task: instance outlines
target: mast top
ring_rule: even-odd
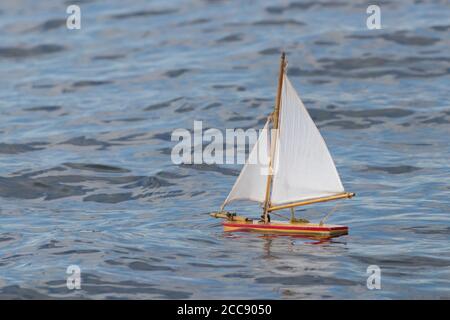
[[[281,56],[281,73],[284,73],[285,71],[286,66],[287,64],[285,51],[282,51]]]

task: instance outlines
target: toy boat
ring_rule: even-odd
[[[286,74],[287,61],[283,52],[281,58],[277,94],[273,113],[269,116],[263,129],[231,191],[218,212],[212,212],[210,216],[224,219],[223,226],[225,232],[251,231],[269,234],[283,234],[302,235],[316,237],[333,237],[348,234],[348,227],[339,225],[328,225],[324,223],[332,212],[328,213],[319,223],[311,223],[307,220],[295,218],[295,207],[336,200],[352,198],[356,194],[345,191],[333,160],[323,138]],[[225,210],[225,206],[236,200],[247,200],[259,203],[262,207],[262,215],[260,219],[253,219],[240,216]],[[271,214],[281,216],[277,211],[290,208],[291,214],[287,221],[271,221]]]

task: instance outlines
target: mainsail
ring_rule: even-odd
[[[236,200],[249,200],[259,202],[261,203],[265,201],[266,184],[269,171],[269,141],[268,136],[269,128],[269,119],[265,125],[257,141],[249,155],[248,159],[228,196],[223,205],[224,206],[229,203]]]
[[[343,193],[344,189],[334,163],[325,142],[287,76],[284,73],[281,98],[279,130],[277,138],[273,171],[274,172],[272,190],[270,201],[271,205],[278,205],[298,201],[328,196]]]
[[[287,76],[283,73],[283,78],[280,103],[279,128],[275,145],[273,168],[273,181],[270,195],[270,205],[281,205],[299,201],[336,195],[344,193],[344,189],[332,158],[321,135]],[[269,170],[270,146],[269,135],[269,119],[252,150],[247,161],[222,207],[235,200],[247,200],[264,203],[266,199],[266,189]]]

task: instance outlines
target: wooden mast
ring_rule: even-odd
[[[268,215],[270,204],[270,199],[271,189],[273,177],[272,168],[273,164],[272,160],[275,154],[277,137],[276,137],[279,124],[279,115],[281,104],[281,93],[285,68],[286,61],[285,60],[285,52],[282,52],[280,62],[279,75],[278,82],[278,86],[276,98],[274,110],[272,118],[273,120],[273,124],[272,128],[276,130],[274,140],[271,144],[271,155],[269,161],[269,172],[267,180],[266,191],[263,216],[264,223],[268,223]]]

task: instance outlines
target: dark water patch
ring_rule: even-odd
[[[110,54],[108,55],[97,55],[92,58],[92,60],[116,60],[121,59],[126,57],[126,55],[122,54]]]
[[[179,97],[166,101],[157,103],[149,106],[144,109],[146,111],[151,111],[169,107],[173,105],[176,102],[184,98],[180,97]]]
[[[294,1],[289,4],[288,9],[301,9],[301,10],[310,8],[310,7],[314,6],[326,8],[333,8],[346,6],[349,4],[345,2],[333,1],[320,1],[306,2]]]
[[[86,190],[84,187],[67,185],[60,183],[49,184],[37,179],[28,179],[20,177],[8,177],[10,178],[0,177],[0,197],[10,198],[31,199],[44,198],[44,200],[51,200],[73,196],[85,195]]]
[[[174,13],[178,11],[177,9],[155,9],[153,10],[146,10],[136,11],[125,13],[112,15],[111,18],[116,19],[120,19],[120,20],[124,19],[137,18],[143,17],[154,16],[166,15]]]
[[[450,30],[450,25],[438,25],[436,26],[432,26],[431,29],[433,29],[433,30],[441,32],[445,32]]]
[[[402,174],[414,172],[423,169],[418,167],[407,165],[400,165],[398,166],[367,166],[366,171],[373,171],[377,172],[378,171],[385,172],[391,174]]]
[[[410,46],[431,46],[441,40],[439,38],[435,38],[413,35],[409,35],[407,31],[401,30],[403,31],[397,31],[393,33],[386,33],[379,35],[374,35],[365,33],[363,34],[356,34],[348,35],[347,38],[354,39],[360,39],[367,40],[381,38],[387,41],[394,42],[401,45]]]
[[[46,244],[42,245],[38,247],[39,250],[46,249],[51,249],[61,248],[65,247],[62,245],[58,245],[59,242],[55,240],[50,240],[50,242]]]
[[[135,138],[139,138],[142,137],[148,134],[146,133],[134,133],[136,134],[131,134],[127,135],[117,138],[111,139],[111,141],[123,142],[128,141],[132,141],[139,140]]]
[[[73,169],[90,171],[97,172],[106,172],[121,173],[125,173],[130,172],[130,170],[118,167],[107,165],[100,164],[78,163],[64,163],[62,164],[66,166]]]
[[[23,257],[28,257],[33,255],[30,253],[26,254],[15,254],[10,256],[2,257],[7,260],[12,260]]]
[[[141,177],[137,176],[94,176],[72,175],[61,175],[57,176],[51,176],[36,178],[36,180],[42,181],[48,184],[59,183],[69,183],[90,182],[90,181],[97,182],[103,182],[114,185],[118,185],[130,183],[135,181]]]
[[[9,286],[5,286],[1,288],[0,289],[0,297],[1,299],[10,300],[18,300],[16,299],[23,300],[29,300],[33,299],[40,300],[46,300],[51,298],[50,296],[43,294],[36,290],[27,288],[23,288],[17,285],[11,285]]]
[[[14,238],[12,237],[0,237],[0,242],[4,242],[14,240]]]
[[[169,182],[163,179],[155,177],[139,177],[136,181],[132,183],[125,186],[123,188],[130,189],[134,188],[153,189],[162,187],[166,187],[174,185],[173,183],[169,183]]]
[[[54,106],[48,105],[50,106],[40,106],[36,107],[26,108],[23,110],[30,111],[40,111],[51,112],[56,111],[61,109],[61,106]]]
[[[133,295],[140,295],[144,294],[164,299],[187,299],[193,295],[189,292],[155,288],[155,285],[149,284],[142,281],[138,282],[132,280],[128,280],[115,282],[104,280],[96,275],[84,272],[82,275],[82,289],[88,296],[92,295],[107,294],[123,294],[128,296]],[[62,294],[67,294],[66,281],[59,281],[60,288],[58,292]]]
[[[190,193],[190,197],[194,198],[194,197],[205,194],[207,192],[205,191],[195,191],[197,192],[192,192]]]
[[[121,123],[134,122],[138,122],[148,120],[145,118],[124,118],[120,119],[108,120],[103,120],[103,122],[108,123],[112,123],[117,122]]]
[[[261,106],[262,105],[267,105],[268,103],[273,104],[273,103],[272,99],[258,98],[244,98],[246,99],[242,99],[241,102],[246,104],[251,108],[257,108]]]
[[[285,8],[280,6],[270,6],[265,9],[268,13],[273,14],[282,14],[284,12]]]
[[[424,268],[441,267],[443,268],[450,267],[450,259],[446,258],[439,258],[424,256],[416,256],[411,253],[410,255],[399,254],[397,255],[362,256],[350,255],[349,257],[359,261],[367,265],[378,265],[382,270],[384,267],[389,268],[408,268],[406,267],[415,268]]]
[[[444,116],[436,116],[438,117],[434,117],[424,120],[422,120],[421,123],[428,124],[442,124],[446,125],[450,123],[450,119]]]
[[[323,121],[336,119],[339,117],[339,113],[338,112],[320,109],[314,108],[308,108],[308,111],[312,118],[315,122],[319,122]]]
[[[276,47],[272,48],[268,48],[260,51],[258,53],[262,55],[279,55],[281,53],[281,49]]]
[[[52,254],[54,255],[80,255],[96,253],[100,252],[99,250],[93,249],[72,249],[74,250],[69,250],[60,252],[56,252]]]
[[[387,41],[391,41],[401,45],[412,46],[430,46],[440,41],[440,39],[438,38],[425,37],[421,36],[411,35],[407,35],[405,31],[400,31],[390,34],[384,34],[380,36]]]
[[[360,282],[344,279],[330,277],[310,275],[299,275],[297,276],[284,276],[274,277],[260,277],[255,279],[255,282],[262,284],[275,284],[284,285],[307,286],[315,286],[319,285],[332,286],[336,285],[339,286],[357,286],[362,284]]]
[[[349,117],[364,118],[386,117],[387,118],[399,118],[409,116],[415,113],[413,111],[405,109],[393,108],[384,108],[382,109],[360,110],[344,111],[340,111],[339,114]]]
[[[23,178],[28,178],[37,176],[45,174],[55,173],[65,171],[67,170],[67,168],[60,166],[55,166],[57,167],[53,167],[46,169],[31,171],[28,169],[23,170],[18,172],[15,172],[10,175],[15,176],[19,175]]]
[[[103,261],[107,264],[115,266],[122,265],[124,264],[121,262],[109,259],[110,260],[107,260]]]
[[[49,54],[60,52],[65,50],[64,46],[53,44],[42,44],[44,45],[39,45],[28,48],[18,47],[0,47],[0,58],[25,58],[32,57]]]
[[[309,80],[309,84],[310,83],[317,85],[321,85],[326,84],[333,82],[331,80],[321,79],[313,79]]]
[[[254,276],[250,274],[238,273],[231,273],[223,275],[224,278],[229,278],[246,279],[250,279],[254,277]]]
[[[209,172],[207,171],[220,173],[227,176],[236,176],[239,174],[239,170],[221,167],[215,164],[209,164],[211,165],[205,164],[180,164],[181,167],[195,170]]]
[[[178,26],[190,26],[202,24],[210,22],[212,20],[205,18],[197,18],[199,19],[194,19],[192,20],[179,23]]]
[[[147,257],[146,256],[145,261],[149,262],[149,261],[153,262],[157,262],[158,263],[163,261],[162,259],[153,257]],[[121,258],[125,260],[135,260],[134,258],[127,256],[122,256]],[[146,251],[141,251],[144,252]]]
[[[13,240],[15,240],[15,238],[8,235],[1,235],[0,238],[0,242],[7,242]]]
[[[192,105],[185,103],[185,104],[176,109],[175,112],[180,113],[184,113],[189,112],[195,110],[195,109]]]
[[[118,248],[127,250],[127,253],[130,252],[142,253],[146,251],[137,247],[122,246],[120,245],[119,244]]]
[[[254,22],[253,25],[256,26],[305,26],[305,23],[292,19],[279,20],[265,19],[267,20],[262,20]]]
[[[50,89],[55,87],[55,85],[53,84],[34,84],[33,83],[32,88],[37,89]]]
[[[148,199],[152,200],[157,199],[168,199],[175,198],[186,195],[186,192],[183,190],[172,190],[170,191],[163,191],[165,192],[158,191],[154,191],[145,193],[141,193],[134,198],[136,199]]]
[[[12,144],[0,143],[0,154],[11,154],[9,155],[17,154],[34,151],[42,150],[45,148],[39,147],[35,147],[41,145],[45,145],[47,144],[42,142],[42,143],[35,144],[37,143],[21,144]]]
[[[54,175],[39,177],[34,177],[49,172],[57,172],[58,167],[50,169],[32,172],[17,176],[5,177],[0,177],[0,196],[9,198],[30,199],[44,198],[44,200],[53,200],[67,197],[78,196],[82,196],[89,192],[97,189],[98,182],[113,185],[119,185],[125,189],[129,189],[138,187],[146,189],[158,189],[164,187],[171,186],[172,184],[160,177],[126,176],[94,176],[72,175]],[[119,193],[117,194],[97,194],[86,197],[83,201],[92,201],[110,203],[120,202],[134,199],[131,193]],[[113,167],[96,166],[75,164],[74,168],[97,172],[114,173],[114,174],[126,172]],[[96,188],[90,188],[88,184],[93,182]]]
[[[47,31],[60,28],[66,26],[66,20],[64,19],[52,19],[43,23],[36,27],[37,30],[43,31]]]
[[[68,0],[64,2],[68,5],[77,4],[77,5],[86,4],[92,3],[98,0]]]
[[[320,69],[308,70],[293,68],[288,69],[288,74],[295,76],[303,75],[304,76],[329,76],[348,78],[374,78],[386,76],[393,76],[397,78],[426,78],[444,76],[450,73],[450,58],[446,57],[420,57],[413,56],[397,59],[386,57],[381,58],[377,57],[344,58],[340,59],[324,58],[318,60],[324,68]]]
[[[429,235],[444,235],[449,236],[450,234],[450,226],[436,225],[430,225],[426,226],[417,226],[413,227],[403,228],[400,230],[408,231],[412,232],[416,234]]]
[[[222,104],[217,102],[213,103],[211,103],[204,107],[203,110],[207,110],[220,107],[221,105],[222,107]]]
[[[180,68],[182,69],[178,69],[170,70],[164,73],[164,75],[170,78],[176,78],[182,75],[191,71],[190,69],[184,68]]]
[[[436,55],[440,54],[440,50],[436,50],[438,49],[434,50],[422,50],[418,52],[419,54],[424,55]]]
[[[295,77],[303,75],[308,75],[306,74],[313,75],[319,75],[326,74],[320,70],[310,71],[303,70],[298,67],[291,67],[287,69],[287,74],[292,77]]]
[[[219,40],[215,41],[218,43],[223,43],[238,42],[242,40],[243,39],[243,35],[241,34],[232,34],[219,39]]]
[[[269,102],[273,103],[273,99],[265,98],[254,97],[252,98],[245,98],[241,100],[241,102],[248,103],[260,103]]]
[[[188,237],[190,238],[186,238],[186,240],[200,243],[208,245],[213,245],[217,244],[216,242],[211,240],[199,238],[192,238]]]
[[[213,89],[220,89],[218,90],[225,89],[235,89],[237,91],[246,91],[246,88],[244,86],[234,85],[227,85],[217,84],[212,86]]]
[[[130,192],[126,193],[120,193],[108,194],[102,193],[104,194],[98,194],[90,195],[86,197],[83,198],[83,201],[88,202],[108,203],[111,204],[123,202],[133,200],[132,194],[133,193]]]
[[[233,116],[228,119],[228,121],[249,121],[254,120],[254,117],[244,116],[240,116],[236,115],[238,116]]]
[[[170,267],[166,266],[156,265],[151,265],[147,263],[139,261],[135,261],[128,264],[128,267],[133,270],[142,271],[174,271],[174,269]]]
[[[372,57],[366,57],[364,58],[345,58],[341,59],[323,58],[318,60],[318,62],[323,63],[328,68],[346,70],[362,69],[364,68],[384,66],[392,61],[386,58]]]
[[[377,120],[367,119],[366,120],[370,125],[371,126],[382,124],[385,124],[386,122],[381,120]]]
[[[401,65],[412,66],[416,66],[422,63],[433,63],[435,64],[441,62],[446,63],[450,63],[450,58],[445,56],[423,57],[413,56],[409,56],[400,59],[388,58],[371,57],[357,58],[344,58],[340,59],[324,58],[317,60],[321,63],[325,63],[328,68],[342,69],[344,70],[353,69],[357,69],[369,67],[386,66],[386,65],[395,66]]]
[[[171,141],[172,132],[166,132],[162,133],[157,133],[152,136],[152,139],[156,139],[166,141]]]
[[[241,268],[245,267],[245,266],[237,264],[231,265],[233,264],[226,265],[228,264],[216,264],[204,263],[195,262],[191,263],[187,263],[190,265],[194,267],[205,268],[218,268],[222,269],[233,268]]]
[[[72,87],[77,87],[79,88],[84,87],[99,86],[109,84],[113,83],[111,82],[113,81],[99,80],[85,80],[81,81],[73,82]]]
[[[87,138],[84,136],[79,136],[81,137],[76,137],[60,143],[61,144],[65,144],[70,145],[83,147],[98,146],[102,147],[102,149],[104,149],[113,145],[113,144],[106,142],[101,141],[91,138]]]
[[[305,1],[303,2],[295,1],[283,6],[269,6],[265,9],[268,13],[277,15],[282,14],[286,11],[299,10],[307,10],[314,7],[333,8],[340,7],[348,5],[344,2],[332,1],[322,1],[324,2],[319,1],[313,2]]]
[[[371,127],[371,123],[360,123],[348,120],[338,120],[334,121],[331,121],[324,124],[324,126],[333,126],[338,127],[342,129],[354,130],[358,130],[367,129]]]
[[[333,46],[337,45],[337,43],[329,41],[319,40],[318,41],[314,41],[314,44],[320,46]]]
[[[182,179],[188,177],[189,177],[189,175],[185,175],[177,173],[169,172],[165,171],[161,171],[156,174],[156,176],[165,179]]]
[[[405,78],[428,78],[445,76],[450,74],[450,68],[440,71],[432,71],[424,72],[420,71],[410,72],[394,70],[376,71],[367,72],[349,73],[348,76],[352,78],[359,79],[357,78],[363,79],[378,78],[380,77],[391,76],[398,79]],[[409,69],[412,70],[414,69]]]

